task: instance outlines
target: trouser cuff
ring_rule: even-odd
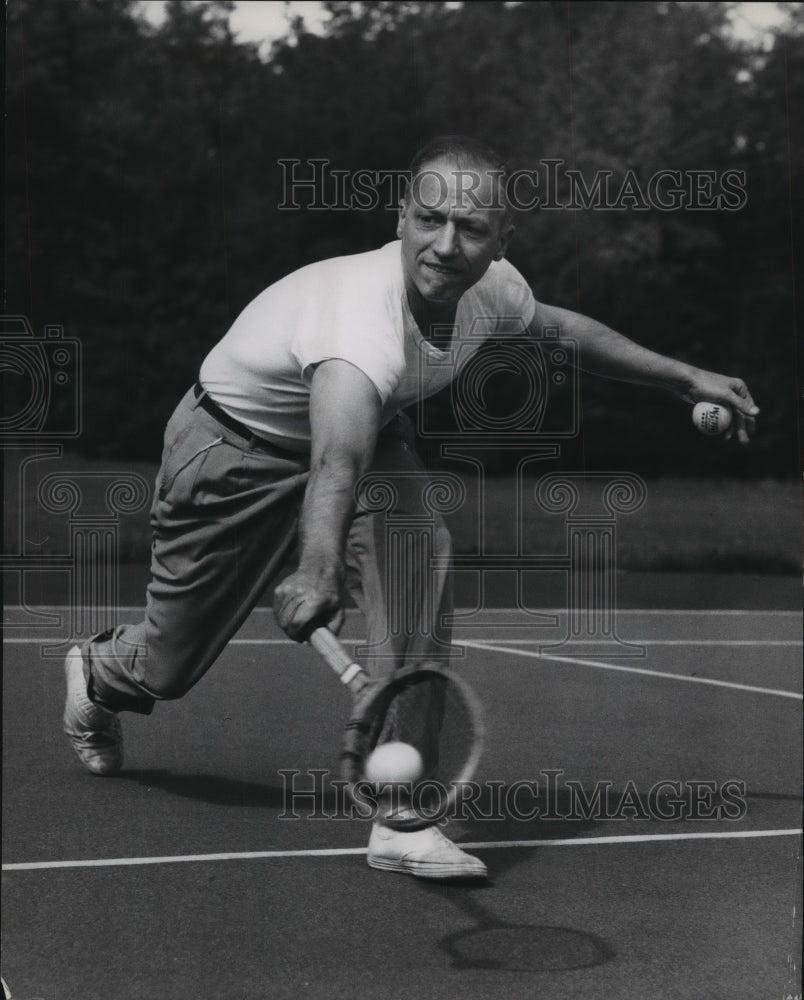
[[[115,713],[125,711],[149,716],[153,711],[156,699],[143,693],[129,694],[110,687],[92,671],[92,663],[91,644],[95,641],[105,641],[112,638],[115,630],[110,630],[93,637],[82,645],[82,653],[88,697],[94,703],[103,708]]]

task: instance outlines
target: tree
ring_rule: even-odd
[[[510,256],[543,300],[588,312],[656,349],[710,367],[748,373],[763,410],[762,432],[747,457],[713,449],[689,433],[687,408],[633,387],[584,382],[584,435],[564,453],[568,463],[603,466],[622,461],[622,440],[629,440],[629,464],[645,473],[675,469],[790,474],[797,468],[792,383],[793,308],[791,270],[801,219],[802,28],[796,5],[770,51],[734,42],[727,30],[727,5],[623,2],[522,4],[328,3],[331,18],[323,37],[306,32],[299,20],[263,62],[254,46],[236,43],[229,25],[231,2],[173,0],[159,29],[146,24],[133,0],[78,0],[56,5],[17,0],[8,7],[7,170],[7,312],[25,312],[35,324],[62,323],[85,344],[87,430],[81,444],[89,453],[155,455],[165,419],[206,353],[249,299],[270,282],[314,259],[372,248],[393,238],[395,218],[390,186],[369,210],[286,210],[283,161],[296,161],[302,175],[314,159],[327,161],[329,198],[337,171],[400,171],[420,144],[436,133],[462,131],[485,138],[538,180],[539,206],[521,212]],[[726,171],[744,172],[744,200],[725,208],[662,210],[646,193],[660,171],[678,171],[685,188],[711,171],[716,194]],[[630,430],[636,421],[652,425],[651,435],[635,440]]]

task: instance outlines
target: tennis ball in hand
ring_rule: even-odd
[[[399,784],[415,782],[420,778],[424,770],[422,757],[418,750],[410,744],[398,741],[392,741],[377,746],[365,762],[365,777],[376,784]]]
[[[697,402],[694,407],[692,413],[692,420],[697,429],[704,434],[713,436],[725,433],[730,427],[732,423],[732,412],[730,408],[722,404],[703,402]]]

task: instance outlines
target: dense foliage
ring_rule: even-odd
[[[654,348],[748,380],[762,409],[761,432],[748,453],[715,446],[692,431],[686,404],[642,388],[584,379],[582,435],[564,447],[565,462],[576,467],[790,476],[798,470],[794,265],[801,230],[804,105],[804,29],[800,5],[790,5],[789,21],[766,49],[736,43],[726,30],[727,4],[573,3],[328,3],[331,19],[323,37],[307,33],[301,21],[262,59],[254,46],[237,43],[228,25],[231,3],[172,0],[158,29],[146,22],[134,0],[10,0],[7,9],[6,313],[28,315],[35,330],[56,322],[83,343],[85,431],[80,443],[87,454],[154,457],[166,418],[207,352],[247,301],[266,284],[312,259],[371,248],[393,238],[394,215],[385,202],[367,211],[311,210],[302,192],[299,211],[281,209],[288,160],[309,173],[308,159],[326,159],[328,171],[403,170],[416,146],[437,132],[478,134],[502,149],[515,168],[546,173],[545,161],[558,161],[564,204],[568,170],[578,170],[587,188],[609,171],[611,207],[534,208],[521,212],[510,256],[543,300],[589,313]],[[713,171],[714,188],[700,187],[704,208],[659,207],[646,195],[649,179],[668,171]],[[517,386],[489,383],[490,403],[502,406]],[[449,420],[446,401],[435,401],[440,420]]]

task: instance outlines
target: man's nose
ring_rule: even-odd
[[[458,251],[457,229],[453,221],[447,221],[440,229],[434,247],[435,252],[442,257],[449,257],[454,255]]]

